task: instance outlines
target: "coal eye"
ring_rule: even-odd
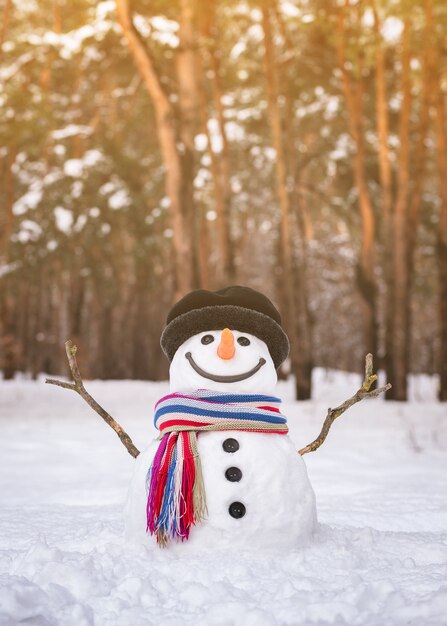
[[[246,346],[250,345],[250,340],[246,337],[242,336],[237,339],[238,343],[242,346]]]
[[[214,341],[214,337],[211,335],[206,335],[202,337],[201,342],[202,344],[206,345],[211,343]]]

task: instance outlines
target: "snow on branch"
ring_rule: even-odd
[[[368,353],[365,359],[365,377],[361,387],[353,396],[334,409],[329,408],[327,415],[320,433],[314,441],[298,451],[300,455],[315,451],[323,444],[335,419],[341,415],[354,404],[366,398],[374,398],[391,388],[392,385],[388,382],[385,386],[370,390],[372,386],[377,380],[377,375],[373,373],[373,359],[372,354]]]
[[[75,391],[87,402],[117,434],[119,438],[131,456],[136,458],[140,453],[133,443],[130,437],[108,412],[103,409],[85,389],[79,370],[76,359],[77,347],[72,344],[71,340],[65,341],[65,347],[69,365],[73,377],[74,383],[70,383],[53,379],[46,379],[45,382],[51,384]]]

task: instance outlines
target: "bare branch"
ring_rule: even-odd
[[[135,458],[139,455],[139,451],[135,446],[129,436],[107,411],[100,406],[86,390],[83,383],[76,360],[77,347],[72,344],[71,339],[65,342],[65,347],[70,368],[75,383],[69,383],[53,379],[46,379],[45,382],[51,384],[75,391],[86,401],[93,410],[99,414],[102,418],[117,434],[119,438],[131,456]]]
[[[76,386],[75,384],[62,381],[54,379],[45,379],[45,383],[50,384],[72,390],[77,391]]]
[[[76,359],[77,347],[72,345],[71,340],[68,340],[65,344],[66,351],[67,357],[72,375],[75,382],[75,386],[82,388],[83,386],[83,382],[79,370]]]
[[[389,383],[382,387],[372,390],[371,387],[377,379],[377,375],[373,374],[373,359],[372,354],[367,354],[365,360],[365,377],[361,387],[353,396],[334,409],[328,409],[327,415],[320,433],[314,441],[298,451],[300,455],[315,451],[323,444],[334,421],[338,417],[354,404],[366,398],[374,398],[391,388],[391,384]]]

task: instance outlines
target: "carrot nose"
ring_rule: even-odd
[[[232,358],[235,354],[234,337],[233,333],[226,327],[222,332],[221,336],[221,340],[217,349],[217,354],[221,359],[228,360]]]

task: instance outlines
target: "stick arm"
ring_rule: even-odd
[[[371,390],[371,387],[377,379],[377,375],[373,373],[373,359],[372,354],[368,353],[365,358],[365,377],[361,387],[353,396],[334,409],[329,408],[321,430],[319,434],[315,440],[303,448],[298,451],[298,454],[303,455],[309,452],[316,451],[324,442],[335,419],[341,415],[354,404],[366,398],[374,398],[391,388],[392,384],[388,383],[384,386]]]
[[[54,379],[46,379],[45,383],[57,386],[77,392],[102,419],[115,431],[123,445],[124,445],[131,456],[135,458],[141,453],[135,446],[129,436],[120,425],[87,391],[84,386],[77,363],[76,358],[77,347],[73,345],[71,340],[65,341],[65,347],[68,361],[74,382],[70,383]]]

